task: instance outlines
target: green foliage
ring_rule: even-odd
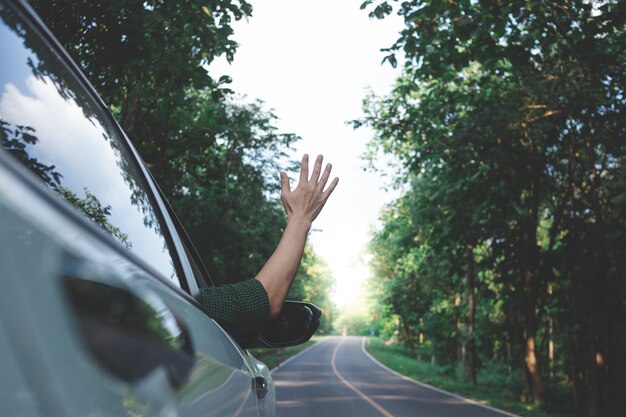
[[[369,338],[369,350],[374,357],[394,370],[419,381],[477,401],[521,416],[536,417],[582,417],[581,411],[565,399],[567,394],[561,390],[551,393],[561,401],[547,407],[539,407],[519,400],[517,393],[521,387],[519,371],[512,370],[508,365],[495,362],[487,362],[481,369],[478,376],[481,384],[477,386],[466,382],[463,374],[458,367],[451,365],[440,365],[425,361],[416,361],[407,348],[397,344],[389,344],[378,338]]]
[[[297,137],[289,134],[278,134],[273,126],[275,118],[271,113],[264,112],[259,102],[246,105],[236,105],[228,100],[212,102],[203,94],[196,94],[194,106],[181,111],[190,122],[185,124],[181,116],[180,138],[172,142],[164,151],[165,157],[162,165],[148,162],[153,172],[161,172],[160,183],[203,258],[216,283],[236,282],[254,276],[269,257],[280,239],[286,220],[283,209],[278,201],[278,176],[280,168],[286,165],[286,153]]]
[[[335,330],[339,333],[349,335],[353,335],[366,336],[370,335],[372,330],[376,331],[378,330],[375,324],[373,324],[369,316],[364,312],[346,310],[340,312],[337,317],[334,324]]]
[[[232,282],[248,278],[258,271],[260,259],[269,255],[270,247],[277,242],[284,219],[280,208],[270,195],[273,185],[267,175],[274,175],[279,158],[297,137],[276,134],[273,124],[274,116],[261,110],[261,104],[235,105],[227,97],[229,93],[210,77],[203,67],[222,53],[231,59],[237,45],[231,38],[231,21],[252,14],[249,3],[228,1],[175,3],[114,1],[97,4],[90,2],[32,2],[35,8],[115,113],[120,123],[140,152],[195,241],[203,259],[218,282]],[[257,224],[266,226],[267,233],[258,233]],[[259,217],[253,221],[250,214],[258,209]]]
[[[129,241],[128,236],[110,222],[111,206],[104,206],[87,188],[83,189],[85,197],[81,198],[70,189],[61,185],[62,175],[56,170],[56,166],[44,164],[29,154],[26,149],[28,145],[36,145],[39,141],[35,129],[28,126],[14,126],[0,119],[0,144],[2,148],[10,153],[18,160],[34,172],[45,184],[78,209],[127,247],[131,247],[133,243]]]
[[[269,369],[279,366],[291,357],[312,346],[319,341],[319,338],[315,338],[299,345],[285,348],[259,348],[249,349],[249,352],[256,358],[264,362]]]
[[[75,194],[72,190],[66,187],[58,186],[53,188],[57,193],[74,206],[80,210],[90,219],[100,226],[127,247],[132,247],[132,242],[129,241],[128,236],[110,222],[109,217],[111,214],[111,206],[103,206],[101,202],[86,188],[83,189],[85,197],[81,198]]]
[[[232,61],[236,48],[236,42],[229,37],[233,34],[232,21],[251,16],[253,7],[244,0],[225,0],[172,2],[152,1],[139,2],[126,0],[102,1],[33,1],[32,5],[82,69],[107,103],[122,107],[122,124],[131,137],[135,138],[136,116],[147,117],[170,110],[170,105],[183,99],[187,89],[200,90],[227,82],[226,77],[214,82],[203,67],[224,53]],[[168,124],[167,117],[161,124]]]
[[[625,386],[626,363],[621,354],[626,343],[625,225],[623,219],[626,137],[624,86],[624,2],[550,1],[517,1],[503,2],[402,2],[396,7],[406,24],[386,59],[393,64],[398,53],[405,57],[403,72],[390,95],[365,99],[366,117],[353,123],[372,127],[376,133],[367,156],[373,166],[379,152],[394,155],[400,163],[394,182],[406,191],[404,196],[388,207],[381,217],[385,226],[372,237],[373,268],[381,306],[375,307],[382,316],[398,315],[402,340],[416,356],[424,345],[430,345],[437,360],[445,363],[495,360],[510,364],[523,364],[522,396],[541,404],[551,394],[545,389],[546,379],[566,381],[573,401],[589,410],[589,415],[618,415],[625,404],[617,386]],[[391,14],[390,1],[367,1],[363,5],[376,19]]]
[[[286,218],[278,198],[280,169],[294,171],[285,157],[298,136],[277,132],[275,115],[265,110],[262,101],[244,104],[235,101],[233,92],[225,86],[230,82],[229,76],[211,77],[205,68],[218,56],[225,55],[229,61],[233,59],[237,44],[232,38],[231,22],[252,16],[252,6],[246,0],[224,0],[172,2],[115,0],[104,2],[78,1],[32,1],[32,5],[77,63],[107,104],[142,156],[191,237],[215,284],[235,282],[253,277],[269,257],[280,239]],[[307,279],[305,297],[323,308],[328,319],[333,315],[328,295],[332,282],[328,270],[309,248],[298,279]],[[3,126],[8,141],[10,135],[28,138],[29,132],[24,130],[12,132]],[[322,331],[330,331],[330,319],[322,323]]]

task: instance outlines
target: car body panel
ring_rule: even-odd
[[[19,403],[18,398],[32,398],[35,404],[21,402],[20,410],[30,407],[39,408],[46,415],[86,415],[97,412],[101,415],[133,415],[141,412],[150,415],[219,416],[235,415],[256,417],[258,409],[273,408],[273,403],[265,404],[273,397],[266,397],[261,405],[254,394],[252,379],[263,373],[246,353],[240,350],[216,323],[197,307],[128,259],[115,242],[95,227],[80,221],[78,213],[71,213],[74,209],[60,200],[51,208],[47,189],[26,189],[7,168],[6,154],[0,152],[0,228],[1,241],[0,263],[3,267],[1,303],[2,307],[2,333],[10,343],[20,374],[28,387],[26,391],[15,392],[16,386],[2,393],[3,405]],[[126,288],[141,297],[148,295],[158,297],[188,330],[194,355],[193,369],[184,385],[177,389],[171,387],[163,370],[159,368],[142,380],[128,383],[107,372],[86,350],[76,327],[74,313],[67,305],[62,283],[70,262],[74,270],[79,262],[84,278]],[[10,415],[22,415],[14,410],[4,410]],[[2,351],[3,365],[7,356]]]
[[[3,141],[14,139],[14,149],[0,149],[0,289],[0,355],[3,372],[0,397],[1,415],[106,416],[271,416],[275,415],[275,394],[267,367],[244,351],[200,307],[192,295],[197,295],[199,277],[194,275],[183,241],[177,232],[154,183],[138,154],[81,73],[25,3],[4,1],[0,3],[2,21],[17,19],[0,30],[1,51],[12,51],[11,60],[4,62],[0,86],[0,119],[3,123]],[[173,357],[185,357],[192,367],[179,381],[173,376],[174,361],[149,358],[151,350],[129,352],[140,362],[150,359],[149,372],[132,378],[90,349],[81,312],[73,309],[67,286],[68,275],[80,282],[127,296],[134,303],[152,307],[158,330],[150,319],[139,326],[153,336],[138,338]],[[146,251],[130,247],[120,226],[129,220],[124,217],[115,218],[116,200],[136,198],[138,187],[152,212],[147,221],[162,237],[165,262],[146,258]],[[92,203],[110,223],[99,221],[58,186],[67,184],[76,196],[85,178],[100,171],[102,178],[122,166],[133,175],[116,180],[118,185],[97,193],[99,181],[90,182],[90,194],[103,201],[96,204],[86,191],[78,198]],[[176,351],[168,330],[184,329],[189,351]],[[258,399],[255,383],[261,377],[269,386],[268,395]],[[113,308],[102,323],[122,332]],[[75,151],[84,158],[82,170],[74,171]],[[46,55],[49,65],[38,67],[37,53]],[[146,223],[144,205],[137,220]],[[13,157],[22,151],[22,164]],[[94,148],[98,134],[104,139]],[[35,137],[45,131],[48,138]],[[47,146],[47,154],[37,152]],[[131,191],[117,193],[121,187]],[[99,332],[97,338],[109,333]]]

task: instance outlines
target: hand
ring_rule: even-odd
[[[322,175],[321,170],[323,159],[322,155],[317,156],[310,180],[308,167],[309,157],[305,154],[302,160],[300,176],[298,184],[292,192],[291,189],[289,179],[285,172],[281,172],[281,200],[290,221],[293,220],[302,220],[308,222],[308,227],[314,221],[321,211],[329,197],[337,185],[339,179],[335,177],[327,189],[324,190],[330,176],[332,168],[331,164],[327,164]]]

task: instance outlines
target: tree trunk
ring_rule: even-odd
[[[457,337],[456,335],[457,347],[457,360],[462,368],[464,369],[466,365],[466,343],[465,338],[463,333],[464,331],[464,324],[459,318],[456,321]]]
[[[401,328],[405,342],[408,346],[412,356],[416,358],[415,344],[412,330],[410,326],[403,320],[402,321]]]
[[[524,360],[530,379],[532,386],[532,398],[534,403],[541,404],[544,402],[544,391],[539,366],[537,354],[535,347],[536,334],[528,334],[525,339],[525,353]]]
[[[422,361],[422,352],[421,347],[423,343],[423,334],[421,330],[418,333],[417,353],[416,356],[416,357],[418,361]]]
[[[467,364],[466,362],[468,381],[475,385],[477,382],[477,355],[475,341],[475,320],[476,310],[475,287],[475,267],[473,251],[473,245],[467,245],[467,331],[467,347],[466,352]]]
[[[555,375],[555,349],[554,334],[553,336],[554,330],[554,321],[551,317],[549,320],[549,332],[548,351],[550,366],[550,372],[549,374],[551,382],[554,381]]]
[[[593,309],[589,327],[590,361],[589,412],[589,417],[600,417],[608,415],[609,391],[609,372],[608,329],[608,324],[610,320],[609,311],[610,297],[606,292],[606,275],[601,273],[594,281],[591,286]]]
[[[581,386],[579,378],[580,373],[579,357],[575,348],[577,347],[578,343],[577,333],[571,323],[567,322],[564,327],[564,332],[566,336],[567,343],[565,345],[570,362],[568,371],[569,373],[569,384],[571,388],[571,393],[573,405],[577,407],[581,406]],[[571,282],[571,272],[568,278]]]
[[[423,318],[420,318],[419,321],[418,341],[418,345],[417,360],[420,361],[422,360],[422,353],[421,348],[424,343],[424,335],[423,331],[424,323]]]
[[[521,248],[520,264],[525,293],[524,324],[525,329],[523,350],[524,354],[524,364],[527,371],[532,393],[533,403],[540,404],[544,403],[544,391],[536,345],[536,340],[539,323],[537,312],[539,301],[539,248],[537,242],[537,235],[540,200],[540,180],[544,164],[540,163],[541,155],[536,148],[527,130],[525,134],[530,146],[529,153],[532,178],[526,203],[526,214],[521,220]]]
[[[531,401],[532,397],[532,379],[529,371],[526,365],[524,360],[523,362],[524,388],[521,397],[521,402],[527,402]]]
[[[533,402],[541,405],[544,401],[544,391],[536,346],[536,339],[539,322],[536,311],[538,302],[538,278],[536,274],[536,269],[530,265],[535,265],[535,259],[532,255],[527,258],[529,265],[524,273],[525,293],[526,302],[525,305],[525,330],[523,351],[524,353],[524,363],[527,371],[531,389]],[[536,242],[536,237],[534,233],[532,236],[533,242]]]

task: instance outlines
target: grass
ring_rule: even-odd
[[[303,344],[296,346],[286,348],[270,349],[261,348],[249,349],[250,352],[253,356],[262,361],[271,369],[286,361],[290,357],[315,344],[320,338],[314,338]]]
[[[548,391],[548,403],[542,406],[521,402],[517,398],[521,389],[520,383],[521,378],[496,364],[486,365],[477,376],[479,384],[475,386],[464,381],[461,370],[456,366],[449,366],[433,365],[428,362],[418,361],[410,355],[408,349],[397,345],[388,345],[378,338],[370,338],[369,350],[374,357],[392,369],[409,377],[442,389],[521,416],[534,417],[582,417],[582,412],[574,409],[566,399],[562,398],[564,394],[560,389]]]

